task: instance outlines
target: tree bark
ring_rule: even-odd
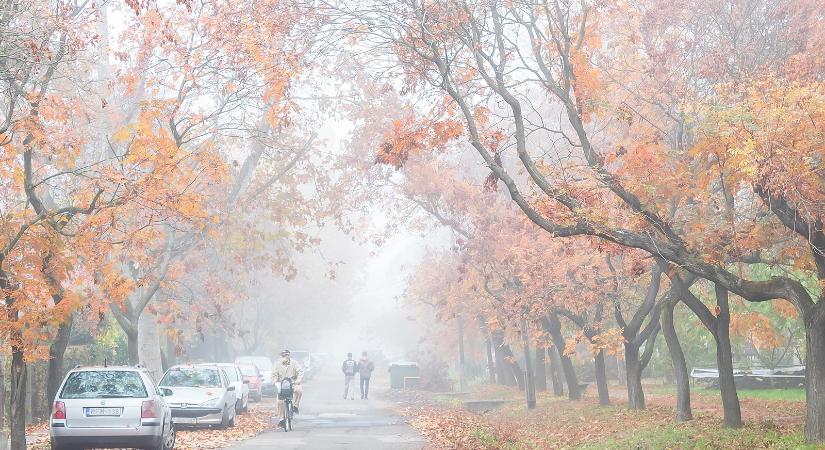
[[[690,385],[689,374],[684,354],[681,348],[675,328],[674,323],[674,309],[676,304],[678,304],[678,297],[674,295],[663,305],[661,319],[661,327],[668,349],[673,366],[676,383],[676,393],[677,397],[676,414],[677,421],[687,421],[692,420],[692,411],[690,401]]]
[[[516,380],[506,358],[506,353],[504,349],[503,334],[499,331],[494,331],[492,334],[493,346],[497,379],[499,384],[507,386],[512,386],[516,384]]]
[[[527,325],[527,321],[523,319],[522,322],[522,333],[525,362],[525,371],[526,379],[524,384],[524,388],[526,395],[527,405],[528,409],[534,409],[536,405],[535,380],[535,373],[533,372],[532,361],[530,350],[528,330]]]
[[[806,329],[806,353],[805,357],[806,371],[806,420],[804,432],[806,441],[813,443],[825,442],[825,316],[822,305],[825,304],[825,298],[820,298],[819,302],[813,312],[804,317]]]
[[[742,424],[740,406],[734,379],[731,344],[729,333],[729,323],[730,319],[728,297],[728,291],[720,285],[715,284],[716,297],[719,313],[716,319],[716,329],[713,334],[717,347],[717,362],[719,374],[719,381],[724,413],[724,425],[732,428],[740,428]]]
[[[138,334],[137,338],[138,344],[139,364],[143,365],[150,373],[154,380],[159,380],[162,373],[162,365],[160,349],[160,337],[159,328],[154,315],[148,312],[144,312],[138,320]]]
[[[135,329],[128,330],[124,328],[123,330],[126,335],[127,339],[127,346],[129,361],[129,365],[134,365],[139,364],[139,354],[138,331],[136,326]]]
[[[11,440],[11,450],[23,450],[27,449],[25,436],[26,394],[27,370],[24,358],[24,352],[22,347],[15,343],[12,346],[11,377],[11,383],[12,387],[11,394],[10,412]]]
[[[561,368],[560,369],[561,364],[558,352],[556,347],[547,348],[550,365],[550,372],[553,389],[555,396],[564,396],[564,389],[560,374]]]
[[[50,346],[49,351],[50,358],[48,365],[46,393],[46,401],[47,405],[51,405],[55,397],[60,384],[64,375],[64,356],[70,340],[73,323],[73,315],[70,315],[65,322],[60,324],[57,335],[54,341]]]
[[[509,345],[506,344],[502,346],[502,352],[506,366],[509,370],[519,389],[523,391],[526,387],[524,374],[519,365],[514,353]]]
[[[484,340],[485,344],[486,359],[489,381],[492,385],[496,383],[496,376],[495,363],[493,355],[492,344],[488,336],[485,336]]]
[[[595,375],[600,405],[606,406],[610,404],[608,385],[606,373],[606,367],[605,363],[604,350],[600,349],[594,357]]]
[[[543,327],[549,332],[560,357],[563,374],[568,386],[568,396],[570,400],[577,400],[581,398],[581,392],[573,365],[571,360],[568,356],[564,355],[564,350],[566,343],[561,331],[561,324],[558,317],[555,313],[551,313],[542,322]]]
[[[543,392],[547,390],[547,376],[545,360],[545,356],[546,354],[543,348],[536,348],[535,367],[535,381],[536,391]]]
[[[645,409],[645,399],[641,381],[642,375],[642,370],[639,352],[639,348],[631,343],[625,342],[625,349],[626,373],[626,384],[628,392],[629,409],[640,410]]]

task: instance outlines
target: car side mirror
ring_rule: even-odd
[[[161,397],[162,396],[169,396],[173,395],[173,391],[171,389],[167,388],[160,388]]]
[[[228,386],[227,389],[227,391],[235,391],[235,387],[233,386]]]
[[[244,381],[243,379],[243,384],[249,384],[250,382],[250,380],[246,379]]]

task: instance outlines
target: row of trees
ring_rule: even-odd
[[[462,259],[458,278],[447,285],[469,283],[470,289],[438,297],[466,308],[475,305],[501,311],[502,317],[533,317],[554,340],[560,316],[569,319],[598,350],[612,340],[604,320],[611,315],[618,327],[627,360],[630,403],[637,408],[645,405],[638,379],[658,331],[666,337],[678,384],[678,419],[690,419],[687,369],[673,324],[673,309],[679,301],[691,309],[715,340],[726,426],[742,424],[731,361],[731,296],[752,303],[766,302],[804,326],[807,406],[805,436],[809,442],[825,441],[825,307],[821,285],[825,279],[825,231],[822,224],[822,158],[825,88],[822,81],[823,8],[809,0],[651,1],[638,3],[541,0],[508,2],[449,2],[385,1],[334,5],[325,10],[332,21],[372,54],[371,68],[404,77],[396,110],[376,151],[378,161],[404,171],[390,181],[414,192],[409,198],[456,231]],[[503,189],[494,199],[451,197],[464,176],[487,190]],[[513,217],[497,218],[505,200],[519,208],[530,225]],[[417,178],[412,163],[423,156],[439,169]],[[450,152],[461,143],[469,143],[477,158]],[[475,168],[479,161],[491,172],[483,183]],[[469,302],[468,293],[483,287],[484,293]],[[448,188],[426,191],[438,179]],[[365,124],[364,133],[374,132],[375,124]],[[752,332],[767,332],[762,321]],[[450,160],[457,170],[443,169]]]
[[[24,449],[27,366],[33,362],[48,360],[45,398],[52,399],[64,373],[64,355],[74,330],[88,330],[93,337],[115,321],[127,338],[128,361],[161,372],[159,322],[165,325],[165,336],[174,344],[198,338],[204,328],[224,322],[228,305],[240,300],[262,270],[279,279],[295,276],[290,254],[316,242],[300,230],[322,215],[307,184],[319,176],[310,156],[314,136],[295,115],[296,104],[290,97],[311,42],[300,30],[309,19],[290,3],[275,1],[239,2],[235,1],[117,2],[7,0],[0,3],[0,88],[3,92],[0,116],[0,323],[1,354],[10,354],[10,424],[12,449]],[[0,431],[6,415],[0,405]]]

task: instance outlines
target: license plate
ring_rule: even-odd
[[[86,416],[121,416],[121,408],[105,407],[100,407],[98,408],[86,408]]]
[[[173,422],[175,423],[184,424],[193,424],[197,423],[195,418],[189,418],[179,417],[177,418],[173,418]]]

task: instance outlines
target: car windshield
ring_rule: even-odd
[[[221,387],[222,385],[218,370],[210,368],[172,368],[161,378],[160,386],[179,387]]]
[[[142,379],[138,373],[133,371],[99,370],[97,371],[84,371],[72,372],[68,377],[61,392],[60,397],[66,399],[113,398],[144,398],[148,395]]]
[[[268,358],[264,357],[243,357],[238,359],[238,363],[250,364],[254,364],[261,372],[268,372],[272,370],[272,363]]]
[[[226,375],[229,382],[234,382],[239,381],[235,368],[230,366],[224,366],[220,367],[222,368]]]
[[[240,367],[241,371],[244,376],[259,376],[258,371],[256,367],[251,365],[241,365]]]

